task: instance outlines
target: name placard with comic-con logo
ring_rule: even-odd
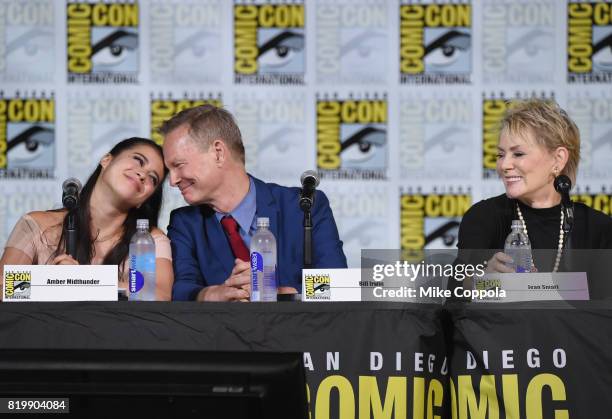
[[[139,7],[136,1],[123,2],[117,1],[95,2],[91,1],[68,1],[66,6],[67,34],[66,42],[68,82],[73,83],[137,83],[139,72]]]
[[[5,0],[0,2],[0,64],[0,80],[8,82],[20,83],[37,82],[52,82],[55,70],[56,38],[54,4],[53,0]]]
[[[389,22],[388,13],[389,2],[383,0],[323,0],[316,3],[316,66],[317,82],[322,83],[384,83],[387,79],[387,63],[389,54],[388,37]]]
[[[4,265],[3,302],[51,301],[118,301],[118,265]]]
[[[302,269],[302,301],[309,302],[352,301],[361,301],[361,288],[360,284],[361,278],[361,269]]]
[[[149,67],[152,81],[171,84],[175,83],[220,82],[223,71],[222,47],[224,38],[223,29],[224,21],[222,15],[223,0],[204,0],[192,1],[166,0],[162,1],[156,0],[149,5],[149,37],[150,52]]]
[[[235,0],[233,11],[234,25],[234,82],[240,84],[276,84],[287,85],[304,83],[306,59],[305,48],[306,44],[305,23],[305,7],[302,1],[275,1],[261,0],[251,1]]]
[[[0,91],[0,179],[49,179],[54,177],[55,159],[55,104],[54,93],[28,91],[26,92],[17,92],[13,95],[6,97]]]
[[[427,0],[416,2],[409,0],[401,0],[399,7],[399,15],[400,35],[399,46],[400,82],[414,84],[447,84],[470,83],[472,71],[472,7],[470,1],[462,0],[457,1]]]
[[[156,92],[158,93],[151,93],[150,104],[150,117],[151,139],[155,141],[158,145],[163,145],[163,138],[158,129],[162,123],[183,110],[202,105],[207,104],[219,107],[223,105],[221,93],[189,93],[185,92],[175,95],[168,93]]]
[[[423,188],[407,188],[400,193],[400,242],[402,250],[419,251],[423,249],[440,249],[455,248],[458,240],[459,225],[464,214],[472,206],[471,187],[450,187],[441,186],[432,188],[430,192],[423,192]]]
[[[552,273],[490,273],[478,278],[474,277],[474,290],[481,292],[482,297],[472,299],[471,302],[511,302],[534,301],[568,301],[589,300],[589,291],[586,272],[558,272]],[[488,290],[490,295],[485,295]],[[498,292],[493,294],[494,290]]]
[[[605,1],[588,2],[578,1],[568,1],[567,8],[567,83],[609,83],[612,79],[612,57],[610,50],[612,43],[612,3]]]
[[[386,93],[363,94],[359,93],[350,93],[346,95],[340,95],[335,94],[318,94],[316,101],[316,148],[317,168],[322,178],[339,179],[385,180],[387,176],[388,160],[388,102]]]

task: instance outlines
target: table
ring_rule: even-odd
[[[257,304],[161,302],[73,303],[0,303],[0,348],[20,349],[31,348],[211,351],[272,351],[303,352],[313,418],[393,417],[428,418],[589,418],[608,417],[612,403],[612,301],[572,303],[554,302],[498,304],[453,303],[446,305],[366,302],[360,303],[261,303]]]

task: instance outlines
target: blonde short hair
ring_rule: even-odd
[[[513,102],[502,119],[500,129],[500,135],[510,135],[522,137],[529,131],[533,134],[537,143],[552,152],[559,147],[565,147],[569,153],[568,160],[561,173],[567,175],[575,185],[580,155],[580,134],[576,125],[556,102],[550,100],[530,99],[531,100],[517,101]]]
[[[206,152],[215,139],[219,139],[223,141],[230,150],[232,154],[245,164],[245,151],[242,139],[241,133],[232,114],[226,110],[210,104],[204,104],[199,106],[194,107],[183,110],[169,119],[163,122],[158,131],[165,136],[176,129],[181,126],[186,125],[193,140]]]

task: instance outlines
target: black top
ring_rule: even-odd
[[[519,219],[516,208],[517,201],[526,224],[532,249],[557,249],[559,237],[561,208],[560,204],[552,208],[534,209],[503,194],[498,196],[481,201],[472,206],[463,217],[459,230],[458,247],[462,249],[503,249],[505,240],[511,230],[512,220]],[[573,249],[612,249],[612,218],[581,203],[574,203],[574,224],[571,236],[571,245]]]
[[[537,209],[528,206],[503,194],[480,202],[472,206],[465,214],[460,225],[458,242],[459,258],[464,263],[481,263],[489,259],[495,252],[503,249],[506,238],[510,232],[512,220],[519,219],[516,207],[518,202],[526,224],[532,249],[552,249],[546,250],[532,251],[534,263],[540,272],[552,272],[559,240],[561,209],[560,205],[551,208]],[[565,241],[559,271],[578,272],[587,272],[590,299],[612,299],[612,250],[579,250],[583,249],[612,249],[612,218],[581,203],[574,203],[574,223],[569,242]]]

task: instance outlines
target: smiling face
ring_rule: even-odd
[[[210,203],[214,194],[221,182],[221,174],[218,157],[212,144],[205,152],[191,137],[187,125],[182,125],[167,134],[164,140],[164,158],[170,174],[170,184],[179,188],[185,201],[191,205],[196,205]]]
[[[108,154],[101,161],[102,171],[100,177],[120,198],[129,208],[138,207],[152,195],[163,179],[164,169],[162,157],[154,148],[143,144],[138,144],[114,156]]]
[[[531,206],[534,202],[546,202],[550,199],[556,199],[557,195],[553,185],[553,172],[560,173],[563,167],[562,162],[551,152],[536,142],[532,131],[527,131],[521,136],[502,133],[498,146],[497,171],[503,182],[506,190],[506,194],[509,198],[518,199]]]

